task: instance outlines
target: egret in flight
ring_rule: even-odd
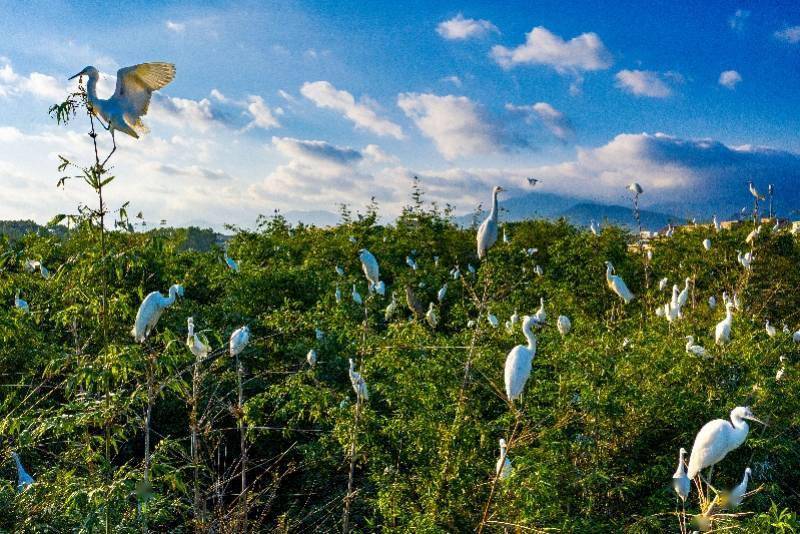
[[[626,304],[633,300],[634,296],[625,283],[618,275],[614,274],[614,268],[610,261],[605,261],[606,269],[606,279],[608,287],[623,300]]]
[[[512,470],[512,466],[511,462],[507,456],[507,445],[505,440],[502,438],[499,440],[500,456],[496,465],[496,474],[501,481],[508,479],[510,477]]]
[[[716,419],[705,424],[700,430],[696,436],[690,457],[687,476],[692,480],[704,468],[712,466],[720,461],[730,452],[736,449],[745,441],[749,431],[748,419],[762,424],[766,424],[755,417],[749,407],[736,407],[730,413],[730,420]]]
[[[108,99],[99,99],[96,90],[100,72],[93,66],[88,66],[69,79],[88,76],[87,97],[91,112],[100,120],[103,127],[110,131],[115,150],[114,132],[118,130],[136,138],[140,137],[138,132],[145,132],[146,128],[140,119],[147,113],[153,91],[161,89],[170,83],[175,78],[175,66],[169,63],[155,62],[140,64],[119,69],[117,73],[115,93]]]
[[[530,375],[532,366],[532,362],[536,352],[536,345],[537,341],[531,329],[535,321],[531,316],[524,316],[522,322],[522,331],[527,341],[527,345],[517,345],[508,353],[505,364],[504,373],[505,386],[508,399],[513,402],[522,395],[525,385]]]
[[[505,190],[499,186],[494,186],[492,193],[492,205],[491,210],[487,218],[483,221],[478,230],[477,235],[477,253],[480,260],[485,257],[488,250],[496,242],[498,235],[498,202],[497,198],[499,193]]]
[[[156,325],[160,317],[165,309],[174,303],[177,297],[183,297],[184,293],[183,285],[175,284],[169,288],[168,297],[163,296],[160,292],[154,291],[148,294],[143,300],[138,310],[133,328],[132,327],[131,334],[137,343],[143,343],[151,331]]]

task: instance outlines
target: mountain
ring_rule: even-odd
[[[636,230],[636,223],[633,209],[616,205],[606,205],[594,203],[579,203],[560,213],[558,217],[563,217],[576,226],[587,226],[594,220],[602,224],[611,224]],[[658,230],[666,226],[670,222],[680,222],[680,219],[670,215],[658,212],[640,210],[640,216],[643,230]]]

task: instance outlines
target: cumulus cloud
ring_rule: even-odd
[[[521,65],[542,65],[551,67],[560,72],[572,72],[604,70],[610,67],[612,63],[611,55],[597,34],[591,32],[566,40],[543,27],[539,26],[534,28],[527,34],[525,43],[510,49],[501,45],[497,45],[492,48],[490,55],[501,67],[508,69]]]
[[[253,120],[245,127],[248,129],[256,127],[264,129],[276,128],[281,126],[279,122],[275,117],[272,111],[264,101],[262,97],[254,95],[250,95],[247,100],[247,109]],[[277,110],[278,114],[281,113]]]
[[[504,107],[509,111],[522,114],[526,117],[526,121],[530,123],[537,119],[556,137],[562,141],[566,141],[574,135],[574,131],[568,118],[561,112],[548,103],[544,102],[539,102],[532,105],[524,105],[520,106],[508,103]]]
[[[157,122],[176,128],[189,128],[201,132],[206,132],[220,124],[212,109],[212,102],[207,98],[198,100],[176,97],[172,97],[159,93],[154,93],[151,102],[150,110],[147,117]]]
[[[800,43],[800,25],[797,26],[789,27],[774,33],[775,38],[786,42],[790,44],[795,44]]]
[[[620,70],[615,77],[617,87],[627,92],[636,96],[643,96],[657,98],[666,98],[672,94],[672,90],[669,85],[665,82],[660,73],[652,71],[634,70]]]
[[[490,33],[499,33],[498,28],[488,20],[465,18],[460,12],[456,17],[439,23],[436,30],[439,35],[445,39],[450,40],[464,40],[483,37]]]
[[[718,83],[723,86],[729,89],[735,89],[736,85],[742,81],[742,77],[737,71],[733,70],[726,70],[721,73],[719,77]]]
[[[364,100],[357,102],[351,93],[343,90],[338,90],[329,82],[325,81],[305,82],[301,88],[301,94],[321,108],[332,109],[341,113],[358,127],[372,132],[381,136],[390,136],[400,140],[404,137],[402,128],[393,122],[378,116],[371,102]]]
[[[233,179],[231,175],[221,169],[212,169],[204,167],[198,165],[180,166],[168,163],[155,164],[154,170],[163,174],[171,176],[181,176],[193,178],[199,178],[212,181],[228,181]]]
[[[447,159],[451,160],[459,157],[494,152],[500,149],[502,141],[495,126],[485,116],[478,104],[464,96],[447,95],[443,96],[427,93],[403,93],[398,96],[398,105],[415,124],[424,135],[433,141],[438,151]]]
[[[397,157],[387,153],[380,147],[375,144],[369,144],[362,151],[365,156],[375,163],[382,164],[388,164],[397,163],[400,161]],[[1,131],[0,135],[2,135]]]
[[[165,24],[166,28],[171,31],[177,33],[183,33],[186,29],[186,24],[172,21],[168,20]]]
[[[10,61],[4,58],[0,58],[0,97],[32,96],[35,98],[54,102],[63,100],[67,93],[67,85],[48,75],[37,72],[32,72],[26,76],[15,72]]]
[[[462,86],[462,81],[459,77],[455,75],[450,75],[452,76],[447,76],[442,78],[441,81],[444,82],[451,83],[455,86],[459,88]]]

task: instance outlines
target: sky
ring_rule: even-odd
[[[644,187],[644,207],[697,206],[716,200],[745,205],[749,178],[762,190],[773,182],[777,192],[800,201],[800,3],[792,2],[556,1],[452,2],[340,1],[334,2],[128,2],[115,7],[103,2],[0,2],[0,187],[0,219],[32,219],[42,222],[92,200],[91,190],[75,181],[56,188],[58,153],[90,163],[91,149],[86,116],[66,127],[56,125],[46,111],[76,85],[66,79],[90,64],[101,70],[99,97],[111,97],[118,68],[148,61],[166,61],[176,64],[176,80],[154,95],[144,122],[151,131],[137,140],[119,133],[109,200],[112,205],[127,201],[149,221],[165,220],[171,225],[253,227],[259,214],[336,211],[343,202],[359,211],[374,197],[386,219],[396,215],[408,201],[412,177],[419,176],[429,199],[455,206],[457,214],[488,203],[492,186],[503,185],[511,196],[531,193],[526,176],[542,179],[536,190],[605,203],[625,202],[625,185],[636,180]],[[100,146],[111,146],[106,134]]]

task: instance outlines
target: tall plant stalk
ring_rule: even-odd
[[[243,387],[244,371],[244,367],[238,354],[236,355],[237,378],[237,389],[238,393],[237,412],[240,434],[240,450],[241,478],[240,505],[241,509],[240,526],[240,532],[246,533],[248,528],[247,481],[247,472],[248,460],[246,436],[247,430],[243,409],[244,399]]]

